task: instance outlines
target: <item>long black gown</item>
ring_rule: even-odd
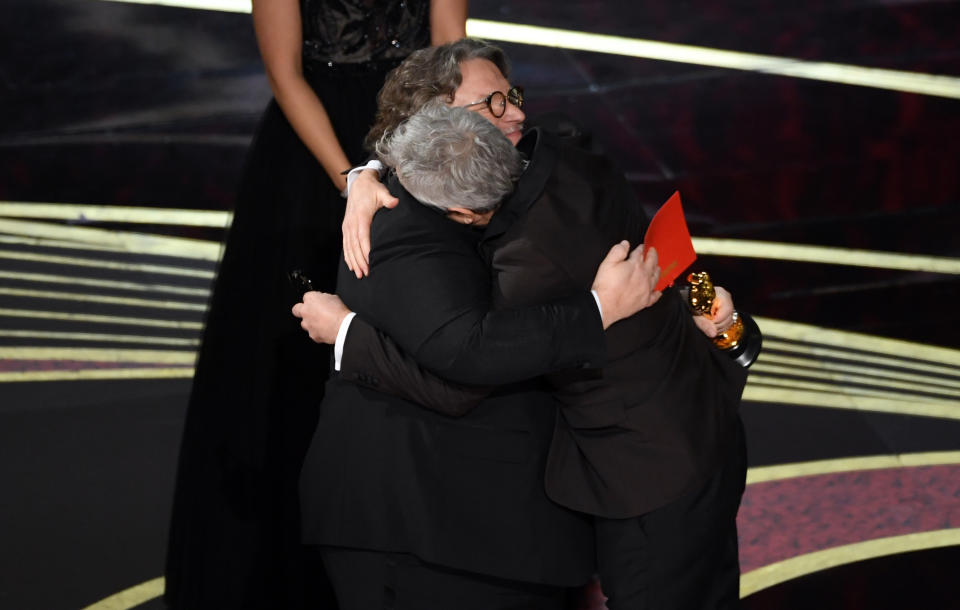
[[[207,608],[255,609],[328,608],[329,595],[319,563],[299,542],[298,473],[315,424],[329,365],[329,348],[311,342],[289,310],[300,297],[285,277],[294,268],[306,272],[318,290],[333,292],[341,249],[340,229],[345,202],[317,161],[299,139],[274,101],[267,107],[249,152],[231,226],[212,295],[185,422],[174,499],[167,559],[165,602],[176,610]],[[323,103],[348,158],[355,163],[363,159],[362,140],[373,120],[378,92],[388,71],[410,52],[429,43],[428,0],[301,0],[304,73]]]

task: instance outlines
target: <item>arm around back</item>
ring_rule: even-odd
[[[545,305],[506,311],[491,311],[491,271],[476,251],[480,233],[474,228],[456,224],[403,195],[397,209],[378,214],[373,224],[371,262],[374,272],[360,280],[342,266],[337,290],[344,303],[369,323],[391,337],[401,349],[433,373],[458,383],[473,385],[497,385],[534,377],[549,371],[597,363],[605,357],[606,347],[601,318],[591,294],[586,290]]]
[[[443,380],[425,369],[408,354],[399,348],[391,338],[371,326],[358,316],[352,321],[345,341],[340,373],[342,379],[414,402],[426,408],[451,416],[461,416],[473,409],[493,390],[494,386],[472,386],[457,384]]]

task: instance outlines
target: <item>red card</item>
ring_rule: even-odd
[[[675,192],[657,212],[647,228],[644,239],[644,252],[651,247],[656,248],[661,274],[655,290],[661,290],[673,284],[673,281],[695,261],[696,255],[684,216],[679,192]]]

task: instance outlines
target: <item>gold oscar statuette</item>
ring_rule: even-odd
[[[716,347],[726,352],[736,361],[744,367],[749,367],[756,359],[759,354],[762,343],[762,337],[759,328],[750,316],[734,311],[732,324],[729,328],[712,339]],[[691,310],[697,315],[703,315],[710,318],[716,293],[713,283],[708,273],[703,271],[688,274],[687,302]]]

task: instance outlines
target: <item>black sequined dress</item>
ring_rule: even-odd
[[[289,311],[299,297],[285,275],[298,268],[311,278],[316,289],[333,292],[341,249],[340,228],[345,202],[317,161],[298,138],[274,100],[266,109],[248,155],[231,226],[212,295],[184,427],[168,547],[165,602],[176,610],[207,608],[254,609],[322,609],[330,606],[321,567],[300,543],[297,480],[302,459],[313,432],[329,365],[329,348],[312,343]],[[377,94],[388,71],[413,50],[429,44],[428,0],[301,0],[304,75],[321,100],[351,163],[364,160],[362,141],[373,120]]]

